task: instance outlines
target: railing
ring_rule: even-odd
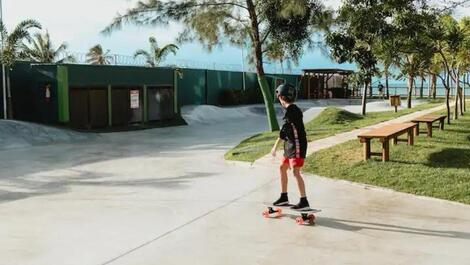
[[[408,88],[405,86],[389,86],[389,93],[390,95],[394,95],[407,96],[408,94]],[[436,91],[436,95],[439,96],[445,96],[445,93],[446,89],[442,86],[437,86]],[[413,90],[412,95],[416,97],[420,97],[420,86],[416,87],[414,87]],[[423,90],[423,97],[428,97],[429,93],[428,87],[426,85]],[[372,91],[372,95],[374,96],[378,96],[379,94],[377,87],[373,87]],[[455,96],[455,88],[450,89],[450,96]],[[386,94],[386,89],[384,86],[384,90],[383,92],[385,96]],[[362,87],[359,92],[360,95],[362,95],[362,89],[363,91]],[[464,90],[468,91],[470,90],[469,86]],[[368,94],[369,96],[369,92],[368,90]]]
[[[168,59],[159,66],[198,69],[217,70],[224,71],[255,72],[255,67],[252,65],[232,64],[228,64],[213,62],[209,62],[193,60],[179,59]],[[134,58],[133,56],[118,54],[106,54],[106,60],[109,65],[136,66],[148,66],[145,59],[141,57]],[[300,74],[302,69],[296,68],[291,68],[283,67],[278,63],[268,62],[264,64],[266,73],[287,74]],[[78,64],[88,64],[86,53],[81,53],[74,52],[66,54],[72,56],[74,60],[67,63]]]

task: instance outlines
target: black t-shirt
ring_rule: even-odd
[[[280,131],[279,138],[284,139],[284,156],[290,158],[305,158],[307,149],[307,140],[305,128],[303,122],[303,113],[295,104],[291,104],[286,110],[284,118],[283,117],[284,123]]]

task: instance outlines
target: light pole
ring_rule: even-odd
[[[7,119],[7,106],[6,89],[5,66],[3,62],[2,63],[2,84],[3,94],[2,92],[3,98],[3,113],[4,119]],[[0,23],[4,24],[3,23],[3,11],[2,0],[0,0]],[[3,34],[0,34],[0,41],[2,57],[3,57],[4,42],[3,37],[4,37]]]

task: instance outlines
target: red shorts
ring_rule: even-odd
[[[304,158],[293,158],[283,157],[281,160],[281,165],[287,164],[288,165],[292,168],[299,167],[303,167],[304,165]]]

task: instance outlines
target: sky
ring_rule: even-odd
[[[160,46],[175,42],[177,35],[182,29],[181,25],[173,24],[167,27],[146,28],[130,26],[125,26],[123,30],[114,32],[111,36],[105,36],[100,33],[112,20],[118,12],[123,13],[137,2],[136,0],[82,0],[78,1],[66,0],[3,0],[3,10],[4,22],[9,29],[22,20],[32,18],[37,20],[41,23],[43,28],[48,30],[56,47],[63,42],[67,43],[70,52],[74,53],[85,54],[89,48],[100,43],[104,49],[109,49],[111,53],[132,56],[137,49],[148,49],[148,40],[149,36],[155,36]],[[210,53],[198,44],[185,44],[180,46],[180,49],[176,56],[170,55],[167,61],[171,63],[176,62],[192,65],[203,65],[219,67],[232,67],[241,68],[243,63],[243,54],[248,53],[239,48],[226,45],[215,49]],[[310,68],[338,67],[350,69],[355,67],[351,65],[338,65],[332,61],[319,50],[316,49],[312,51],[307,51],[300,61],[299,65],[292,67],[297,69]],[[333,8],[338,8],[340,0],[323,1]],[[461,15],[470,15],[470,8],[461,10]],[[273,71],[280,71],[280,67],[275,68],[271,65],[267,65]]]

